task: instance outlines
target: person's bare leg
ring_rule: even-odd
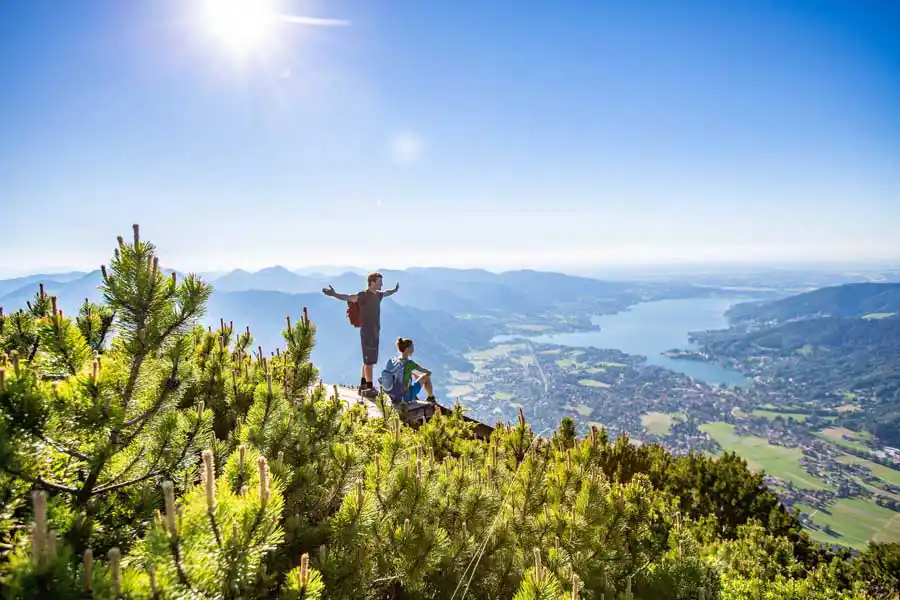
[[[357,388],[360,395],[363,391],[365,382],[366,381],[365,376],[365,364],[363,363],[361,367],[361,377],[359,387]]]
[[[429,398],[434,396],[433,391],[433,387],[431,379],[429,375],[423,375],[420,379],[425,390]]]
[[[368,383],[371,384],[373,383],[373,365],[364,365],[363,370],[363,376]]]

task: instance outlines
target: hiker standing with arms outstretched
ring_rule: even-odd
[[[363,360],[359,390],[360,395],[372,396],[376,395],[373,383],[373,366],[378,363],[380,330],[380,310],[382,298],[391,296],[399,290],[399,282],[392,290],[382,291],[383,278],[380,273],[375,272],[368,275],[367,282],[367,289],[358,293],[350,295],[336,292],[331,284],[322,290],[325,295],[348,303],[347,315],[351,323],[360,329],[360,334]]]

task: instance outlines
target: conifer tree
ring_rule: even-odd
[[[28,309],[14,313],[3,326],[2,344],[7,354],[5,380],[0,396],[0,468],[11,476],[51,493],[50,503],[66,522],[60,531],[81,551],[88,536],[100,540],[101,549],[126,539],[138,531],[120,517],[123,513],[138,517],[151,509],[153,487],[164,477],[183,484],[189,480],[196,447],[210,443],[210,414],[201,404],[177,409],[191,352],[189,327],[201,316],[211,288],[191,275],[179,282],[175,275],[164,277],[153,245],[141,240],[135,224],[133,243],[126,244],[120,236],[110,268],[102,267],[104,306],[84,304],[76,321],[66,318],[57,307],[56,297],[47,297],[42,287]],[[114,327],[115,335],[108,347],[106,337]]]
[[[249,331],[233,337],[233,325],[221,321],[218,332],[193,328],[212,289],[191,275],[179,283],[176,276],[163,277],[152,244],[141,241],[135,225],[133,245],[120,239],[110,269],[102,268],[105,305],[84,304],[76,321],[64,317],[41,287],[28,308],[0,320],[3,347],[8,350],[9,376],[0,369],[0,424],[4,494],[12,499],[6,523],[24,515],[25,492],[29,487],[41,490],[40,508],[53,517],[58,561],[11,560],[13,575],[39,574],[42,584],[62,594],[66,580],[53,568],[85,550],[94,573],[101,572],[93,558],[114,550],[118,558],[144,529],[154,507],[172,502],[184,490],[183,510],[195,505],[198,449],[207,444],[200,476],[205,483],[221,457],[251,455],[266,463],[266,472],[284,474],[292,492],[288,504],[277,491],[260,526],[272,529],[266,549],[286,548],[282,518],[287,504],[293,517],[284,520],[297,547],[299,514],[306,517],[325,495],[317,484],[330,490],[331,500],[312,514],[320,520],[341,497],[347,470],[356,464],[344,445],[331,445],[338,433],[346,431],[336,399],[325,400],[324,388],[309,390],[318,373],[309,361],[315,330],[304,310],[300,323],[285,330],[286,348],[270,361],[247,350],[253,344]],[[288,559],[273,560],[273,554],[253,554],[249,538],[243,546],[230,548],[244,559],[253,556],[263,571],[279,562],[285,572],[273,577],[286,592],[293,589],[305,598],[322,585],[317,572]],[[245,468],[223,472],[231,486],[220,504],[225,511],[254,479]],[[150,527],[128,561],[149,560],[160,547],[160,526]],[[188,549],[223,540],[218,524],[207,531],[193,527],[184,541]],[[286,460],[312,463],[320,458],[319,469],[288,469]],[[161,587],[186,584],[162,571],[157,582]],[[28,545],[21,534],[10,537],[6,549]],[[269,579],[255,591],[265,594]],[[11,582],[29,581],[29,577],[12,577]],[[296,565],[296,577],[284,577]]]

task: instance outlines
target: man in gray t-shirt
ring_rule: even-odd
[[[371,273],[367,279],[367,289],[355,294],[350,295],[337,293],[332,286],[322,289],[325,295],[347,302],[358,303],[360,311],[360,333],[363,361],[359,391],[361,394],[374,392],[373,379],[373,366],[378,363],[380,334],[380,312],[382,298],[391,296],[399,290],[399,282],[392,290],[382,291],[383,279],[381,273]]]

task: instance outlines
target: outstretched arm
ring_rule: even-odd
[[[323,293],[327,296],[335,298],[343,301],[350,302],[358,302],[358,294],[343,294],[339,293],[334,290],[333,286],[329,285],[328,288],[323,288]]]
[[[394,288],[386,291],[382,292],[382,296],[384,297],[388,297],[396,293],[399,289],[399,283],[397,283]]]

